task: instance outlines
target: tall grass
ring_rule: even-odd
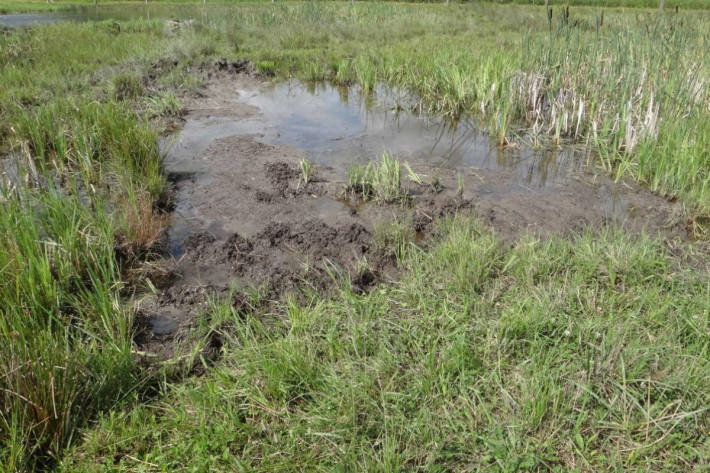
[[[351,166],[348,172],[348,185],[349,191],[358,195],[364,200],[374,199],[380,202],[393,202],[401,199],[405,196],[402,189],[401,174],[401,168],[399,160],[384,152],[380,162],[369,162],[364,168],[359,164]]]
[[[570,141],[585,143],[597,151],[598,163],[617,177],[630,176],[667,195],[681,197],[703,214],[710,211],[708,189],[710,166],[703,137],[708,135],[708,45],[710,18],[705,12],[681,13],[606,11],[596,8],[573,8],[568,19],[561,9],[553,8],[551,29],[544,9],[485,5],[459,6],[414,6],[368,3],[353,7],[329,4],[287,5],[271,8],[254,6],[237,9],[212,24],[239,38],[239,52],[257,60],[273,60],[279,74],[357,82],[370,91],[378,80],[405,87],[420,96],[422,108],[454,118],[471,113],[504,145],[521,134],[536,143],[546,140],[558,146]],[[319,23],[317,34],[309,25]],[[350,67],[340,67],[348,59]],[[266,32],[277,31],[273,38]]]
[[[562,138],[585,141],[598,149],[601,164],[618,176],[628,174],[650,185],[653,189],[673,195],[684,195],[708,211],[708,169],[710,165],[705,138],[710,130],[710,90],[706,77],[710,69],[707,40],[709,31],[705,22],[694,23],[689,18],[665,17],[647,17],[623,21],[611,26],[616,34],[608,35],[603,32],[587,33],[581,28],[561,28],[551,36],[526,42],[520,69],[508,88],[509,96],[501,98],[517,108],[515,117],[523,117],[528,125],[538,132],[553,134],[558,141]]]
[[[44,0],[2,0],[0,4],[0,13],[17,12],[64,10],[73,8],[90,6],[94,4],[96,0],[58,0],[48,3]],[[561,6],[570,5],[574,6],[615,7],[658,9],[660,0],[549,0],[548,4],[552,6]],[[670,11],[676,8],[691,9],[709,9],[710,5],[704,0],[665,0],[665,8]],[[177,7],[185,5],[200,6],[204,3],[199,0],[149,0],[149,6],[154,7]],[[213,0],[206,3],[208,6],[231,5],[238,3],[265,3],[272,4],[271,0]],[[540,6],[545,4],[545,0],[484,0],[488,3],[531,5]],[[103,6],[112,6],[134,2],[137,6],[143,4],[145,0],[115,1],[106,0],[98,3]],[[411,3],[420,4],[428,3],[437,4],[444,4],[447,0],[410,0]],[[458,0],[450,3],[473,3],[469,0]],[[367,1],[375,4],[375,0],[360,0],[360,2]]]
[[[167,398],[156,404],[103,416],[97,427],[88,432],[85,443],[66,458],[60,471],[75,472],[193,469],[197,471],[479,471],[511,472],[562,471],[705,471],[710,464],[707,439],[710,380],[708,320],[710,297],[707,276],[681,269],[659,243],[643,238],[632,240],[615,230],[586,234],[572,241],[526,239],[507,249],[476,222],[456,218],[439,227],[441,237],[427,253],[408,245],[401,264],[408,269],[401,281],[357,295],[346,286],[332,300],[314,299],[307,305],[285,304],[276,320],[222,306],[216,310],[225,325],[226,358],[204,378],[168,388]]]
[[[132,315],[122,300],[128,266],[152,245],[161,230],[162,220],[153,207],[165,184],[155,133],[126,100],[138,97],[124,76],[98,71],[135,54],[140,48],[130,48],[128,38],[145,37],[142,25],[119,39],[101,24],[78,27],[67,24],[0,35],[0,75],[3,87],[0,91],[0,147],[3,151],[3,171],[13,170],[0,182],[0,388],[0,471],[14,472],[33,471],[50,466],[74,440],[77,427],[84,425],[96,412],[111,407],[134,390],[143,376],[135,365],[132,353]],[[124,92],[103,94],[111,89]]]
[[[74,430],[97,410],[113,405],[119,397],[134,388],[138,378],[131,355],[131,315],[119,298],[123,285],[122,269],[139,253],[150,247],[160,232],[162,223],[152,207],[160,189],[159,159],[153,134],[109,105],[90,104],[88,121],[82,123],[80,107],[65,115],[41,109],[25,122],[16,122],[16,134],[28,137],[20,146],[30,170],[23,179],[8,181],[0,199],[0,306],[4,315],[0,324],[0,444],[0,461],[11,471],[30,470],[50,458],[55,458],[72,439]],[[73,124],[72,128],[62,128],[63,119]]]
[[[31,193],[20,191],[4,194],[0,219],[0,306],[4,315],[0,319],[0,427],[0,461],[5,471],[21,471],[34,465],[32,459],[54,457],[72,438],[74,429],[99,409],[111,406],[119,396],[134,386],[136,381],[131,354],[131,317],[117,299],[121,286],[118,267],[115,260],[113,227],[101,208],[92,210],[76,198],[52,189],[46,192]]]

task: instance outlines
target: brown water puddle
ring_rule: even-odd
[[[349,274],[354,288],[359,291],[397,271],[393,256],[375,245],[373,236],[378,222],[399,221],[412,227],[416,241],[424,245],[435,218],[458,212],[475,213],[491,225],[503,240],[512,240],[525,231],[545,235],[574,232],[615,222],[631,232],[661,233],[667,238],[683,235],[682,227],[671,225],[671,219],[681,211],[678,206],[633,185],[615,182],[583,169],[586,156],[572,150],[501,150],[468,121],[451,126],[441,120],[404,111],[400,105],[412,101],[395,90],[380,88],[376,94],[364,96],[355,88],[337,88],[326,84],[310,85],[297,82],[266,84],[246,75],[224,73],[210,77],[204,97],[190,102],[183,131],[162,143],[167,155],[166,166],[175,183],[175,209],[168,233],[177,278],[157,296],[140,301],[138,343],[143,349],[168,355],[172,352],[165,340],[179,339],[205,307],[207,294],[226,294],[230,287],[261,287],[272,300],[305,287],[321,290],[329,286],[333,271]],[[348,165],[378,159],[384,150],[412,166],[425,182],[421,185],[404,179],[409,198],[407,204],[366,204],[344,195]],[[297,164],[305,157],[317,164],[316,179],[305,186]],[[239,310],[245,303],[240,295],[233,302]],[[464,188],[460,195],[457,176],[463,176]],[[429,184],[435,179],[441,184],[440,190]]]

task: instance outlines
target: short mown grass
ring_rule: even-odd
[[[223,361],[205,377],[166,387],[164,399],[102,416],[96,427],[85,433],[83,445],[70,453],[60,467],[60,472],[149,471],[512,471],[706,471],[710,466],[710,357],[710,289],[708,275],[685,269],[655,241],[645,238],[631,239],[612,229],[582,235],[572,240],[524,238],[506,250],[490,231],[474,220],[459,218],[440,224],[440,238],[428,252],[411,247],[402,261],[406,273],[401,280],[358,296],[345,287],[331,299],[315,298],[305,305],[285,304],[276,314],[236,313],[229,305],[214,308],[226,342]]]

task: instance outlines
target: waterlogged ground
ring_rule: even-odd
[[[104,5],[100,7],[85,7],[65,8],[58,11],[42,13],[16,13],[0,14],[0,27],[13,28],[21,28],[57,22],[91,22],[111,20],[118,21],[161,19],[168,19],[177,17],[184,18],[201,16],[193,9],[184,11],[179,8],[173,11],[164,8],[147,5],[117,7]]]
[[[536,150],[521,144],[500,148],[470,122],[450,123],[413,112],[414,99],[398,91],[381,87],[373,94],[363,94],[359,88],[289,81],[271,84],[248,73],[242,64],[223,66],[221,71],[210,74],[203,96],[190,100],[182,131],[163,139],[167,171],[174,184],[174,207],[167,235],[172,264],[159,294],[140,300],[138,345],[145,351],[170,357],[175,339],[180,339],[203,313],[211,296],[227,294],[232,288],[258,288],[273,300],[305,289],[323,290],[332,282],[333,271],[349,273],[353,287],[359,291],[396,274],[396,257],[383,243],[383,229],[393,222],[410,230],[413,243],[425,245],[435,219],[455,213],[477,214],[508,242],[528,232],[543,236],[574,233],[615,223],[634,233],[662,234],[666,238],[686,238],[680,207],[633,185],[608,179],[587,167],[585,153],[572,149]],[[410,165],[421,180],[418,184],[402,170],[407,201],[387,204],[366,202],[347,192],[347,169],[353,164],[379,160],[383,151]],[[299,163],[304,158],[316,164],[314,178],[305,185]]]
[[[707,471],[709,454],[707,242],[684,244],[686,217],[695,235],[702,235],[707,209],[707,83],[707,23],[702,12],[647,12],[555,6],[552,22],[540,5],[512,7],[483,2],[432,5],[373,2],[286,2],[198,7],[139,3],[98,10],[102,17],[3,32],[0,137],[12,154],[2,163],[2,187],[16,187],[20,198],[2,201],[2,231],[4,335],[1,390],[0,471],[34,471],[55,466],[62,471],[293,471],[316,470],[371,471]],[[378,161],[384,149],[419,173],[421,184],[403,174],[405,198],[395,203],[366,202],[345,191],[348,165]],[[472,115],[509,145],[501,149],[472,123],[447,124],[411,113],[417,99],[377,85],[377,81],[419,92],[424,103],[444,116]],[[528,125],[543,142],[553,133],[594,147],[599,156],[576,149],[533,150],[514,135]],[[685,209],[584,165],[604,164],[660,193],[680,199]],[[376,94],[363,96],[358,89],[282,81],[289,77],[376,86]],[[169,176],[164,175],[153,131],[176,123],[182,131],[162,142]],[[168,232],[164,234],[164,182],[169,177],[174,191]],[[236,56],[280,78],[272,84],[255,75],[247,62],[215,61]],[[303,157],[317,164],[313,179],[306,185],[298,166]],[[213,356],[221,359],[202,376],[184,377]],[[58,17],[12,18],[17,26]],[[136,354],[150,360],[146,370],[136,366]],[[34,173],[33,163],[47,168],[48,175]],[[465,217],[431,223],[455,212]],[[635,238],[642,230],[662,238]],[[617,118],[634,127],[616,128]]]

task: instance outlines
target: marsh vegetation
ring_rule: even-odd
[[[494,4],[449,5],[329,2],[194,5],[161,3],[128,7],[151,13],[136,19],[45,24],[31,29],[0,30],[0,272],[0,464],[3,472],[56,471],[276,470],[409,471],[706,471],[710,464],[710,290],[707,243],[710,206],[710,16],[704,2],[668,0],[665,12],[581,6],[569,8]],[[170,187],[157,137],[179,126],[185,103],[202,91],[208,72],[223,58],[239,59],[258,77],[355,84],[367,93],[383,83],[410,91],[412,109],[449,119],[474,119],[500,148],[581,146],[590,151],[587,166],[620,181],[627,179],[683,205],[682,221],[694,241],[671,240],[660,235],[631,235],[611,226],[544,238],[526,234],[505,243],[477,217],[451,216],[436,222],[424,249],[407,219],[384,223],[373,230],[373,244],[396,258],[397,275],[363,291],[353,291],[347,275],[332,271],[332,289],[261,303],[256,289],[211,299],[200,334],[220,338],[219,362],[204,362],[201,376],[188,376],[171,361],[144,366],[135,346],[133,295],[155,289],[155,268],[165,253],[163,237],[168,220]],[[387,152],[351,169],[343,188],[378,205],[403,205],[403,181],[434,189],[439,178],[419,174]],[[304,157],[294,171],[302,187],[318,185],[316,165]],[[453,187],[460,196],[477,182],[459,174]],[[656,7],[646,0],[617,0],[611,6]],[[38,4],[4,1],[0,7],[15,10]],[[202,366],[199,347],[189,363]],[[250,303],[232,305],[235,295]]]

